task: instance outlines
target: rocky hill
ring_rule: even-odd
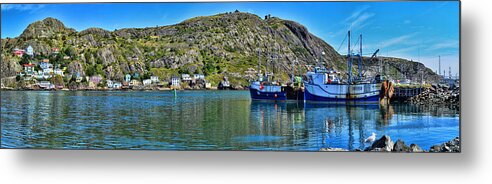
[[[1,39],[2,55],[1,77],[11,76],[22,69],[20,64],[30,61],[34,63],[47,57],[55,66],[66,67],[69,74],[78,73],[83,76],[101,75],[107,79],[122,80],[125,74],[158,75],[162,79],[168,79],[173,75],[184,73],[198,73],[205,74],[207,79],[215,86],[223,76],[227,76],[233,84],[247,86],[249,80],[253,79],[258,66],[258,50],[261,54],[262,71],[274,72],[277,79],[286,80],[294,65],[297,71],[305,72],[308,65],[322,64],[343,71],[347,68],[345,59],[335,51],[333,47],[309,32],[307,28],[295,22],[274,17],[263,19],[253,14],[235,11],[211,16],[197,17],[189,19],[175,25],[140,28],[129,28],[110,31],[98,28],[90,28],[79,32],[67,27],[57,19],[49,18],[30,24],[19,37]],[[385,67],[395,78],[400,74],[409,75],[410,79],[418,71],[422,71],[428,76],[436,76],[430,69],[425,68],[422,64],[394,58],[385,58]],[[18,58],[12,55],[13,48],[26,48],[30,44],[34,49],[35,55],[34,59],[26,58]],[[373,73],[377,70],[376,63],[367,61],[368,69]],[[400,63],[404,63],[406,71],[402,71]],[[54,52],[53,48],[59,48],[59,52]],[[317,62],[321,57],[321,63]]]

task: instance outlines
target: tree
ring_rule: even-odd
[[[20,62],[21,65],[28,64],[29,64],[31,60],[30,58],[31,57],[26,54],[24,54],[21,59]]]
[[[143,74],[145,75],[142,76],[142,79],[150,79],[150,74],[151,73],[147,72]]]
[[[96,67],[95,69],[94,65],[87,65],[86,69],[85,70],[85,74],[88,76],[92,76],[96,74]]]

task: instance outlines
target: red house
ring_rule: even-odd
[[[25,50],[17,49],[14,50],[14,55],[19,56],[17,57],[21,57],[25,54]]]

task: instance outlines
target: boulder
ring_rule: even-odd
[[[395,143],[392,150],[394,152],[406,152],[410,151],[410,149],[402,140],[398,139]]]
[[[459,137],[456,137],[456,138],[452,140],[447,142],[440,145],[435,145],[431,147],[429,151],[432,152],[459,152],[461,151],[460,146],[460,142]]]
[[[390,137],[387,135],[383,135],[381,138],[374,142],[370,148],[370,151],[380,151],[389,152],[393,150],[394,144]]]
[[[441,152],[441,146],[439,145],[435,145],[431,147],[429,151],[430,152]]]
[[[410,146],[410,150],[408,151],[413,152],[424,152],[419,146],[415,144],[411,144]]]

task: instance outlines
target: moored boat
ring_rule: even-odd
[[[287,96],[285,91],[284,91],[282,86],[268,82],[258,81],[254,81],[250,86],[250,94],[252,99],[255,100],[287,100]]]
[[[269,76],[273,77],[273,73],[269,74],[266,70],[265,72],[265,76],[263,77],[261,72],[260,51],[258,53],[258,80],[254,81],[251,83],[249,88],[251,97],[254,100],[287,100],[287,95],[283,87],[279,84],[273,80],[270,81]]]
[[[347,56],[348,66],[347,72],[348,76],[348,81],[342,81],[338,76],[340,73],[333,70],[328,70],[323,67],[315,67],[314,71],[307,72],[307,80],[304,84],[305,88],[304,97],[305,101],[326,102],[346,103],[350,102],[367,103],[379,102],[380,95],[380,91],[375,80],[364,80],[362,74],[362,44],[360,44],[360,51],[358,55],[359,67],[358,65],[359,73],[359,77],[353,80],[352,73],[352,56],[350,48],[350,30],[348,33],[348,52]],[[362,42],[362,35],[359,41]]]
[[[379,89],[375,82],[366,82],[348,83],[344,83],[337,77],[337,73],[333,71],[328,72],[325,70],[317,67],[313,72],[308,72],[307,76],[308,80],[304,83],[305,87],[304,98],[307,101],[330,102],[338,102],[342,103],[349,102],[379,102]]]

